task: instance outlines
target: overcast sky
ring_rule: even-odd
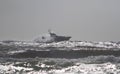
[[[35,37],[41,34],[46,33],[47,33],[48,29],[52,29],[53,31],[59,35],[63,35],[72,36],[72,40],[91,41],[120,41],[120,0],[0,0],[0,40],[31,40]]]

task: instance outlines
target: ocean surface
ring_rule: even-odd
[[[120,43],[118,42],[114,42],[110,41],[106,42],[101,42],[75,41],[67,41],[48,43],[39,43],[24,41],[0,41],[0,74],[41,74],[120,74]]]

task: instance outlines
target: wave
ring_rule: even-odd
[[[1,42],[0,45],[0,57],[4,57],[21,58],[33,58],[37,57],[46,58],[78,58],[92,56],[96,56],[103,55],[107,56],[112,55],[118,57],[120,56],[120,51],[119,44],[111,42],[89,42],[73,41],[65,41],[61,42],[45,43],[36,43],[32,42],[12,41],[13,42],[9,41],[5,42],[7,41],[3,42]]]
[[[0,42],[0,73],[4,73],[2,74],[9,73],[14,74],[18,73],[37,74],[35,73],[44,74],[71,74],[83,74],[87,73],[96,74],[100,73],[103,74],[119,74],[120,72],[120,45],[119,43],[111,42],[95,42],[77,41],[68,41],[48,43],[38,43],[22,41],[2,41],[4,42]]]
[[[0,73],[19,73],[36,74],[36,73],[43,74],[67,74],[69,73],[74,74],[78,73],[83,74],[88,73],[97,74],[99,73],[104,74],[108,74],[112,73],[115,74],[119,74],[120,72],[120,66],[119,61],[120,63],[120,57],[110,56],[90,56],[88,57],[76,59],[69,59],[61,58],[63,59],[57,58],[37,58],[39,57],[35,58],[17,58],[19,59],[15,58],[9,58],[9,59],[4,58],[0,58],[0,60],[3,62],[0,62]],[[6,61],[4,60],[6,59]]]

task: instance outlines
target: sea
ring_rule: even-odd
[[[47,43],[38,43],[26,41],[17,41],[7,40],[5,41],[0,41],[0,74],[120,74],[120,43],[118,42],[114,42],[110,41],[102,42],[82,41],[66,41]]]

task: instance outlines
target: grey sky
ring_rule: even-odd
[[[38,35],[45,33],[47,33],[47,30],[51,28],[56,33],[60,35],[67,35],[72,36],[72,40],[93,41],[120,41],[120,0],[0,0],[0,40],[8,40],[12,39],[21,40],[31,40]]]

